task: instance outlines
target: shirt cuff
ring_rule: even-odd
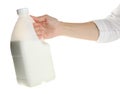
[[[99,36],[97,42],[102,43],[110,42],[114,40],[118,39],[118,34],[115,30],[115,28],[111,21],[107,19],[103,19],[101,20],[97,20],[93,21],[96,25],[99,31]]]
[[[104,27],[105,25],[104,21],[100,20],[95,20],[94,22],[96,25],[98,29],[99,36],[97,40],[97,42],[102,42],[103,40],[104,34],[103,36],[103,31],[106,31],[104,29],[106,28]]]

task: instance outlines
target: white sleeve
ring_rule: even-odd
[[[95,20],[94,22],[98,28],[99,30],[99,36],[97,42],[102,42],[102,43],[106,42],[110,42],[118,39],[119,37],[120,39],[120,4],[111,14],[111,15],[104,19],[99,20]]]

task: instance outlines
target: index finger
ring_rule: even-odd
[[[40,22],[38,18],[39,17],[37,17],[30,15],[36,23],[39,23]]]

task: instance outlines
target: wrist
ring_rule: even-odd
[[[59,30],[59,35],[65,36],[67,31],[67,26],[66,25],[67,23],[60,21],[59,22],[58,28]]]

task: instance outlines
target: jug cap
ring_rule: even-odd
[[[19,15],[24,14],[28,14],[29,12],[28,8],[20,8],[22,9],[17,9],[17,14]]]

